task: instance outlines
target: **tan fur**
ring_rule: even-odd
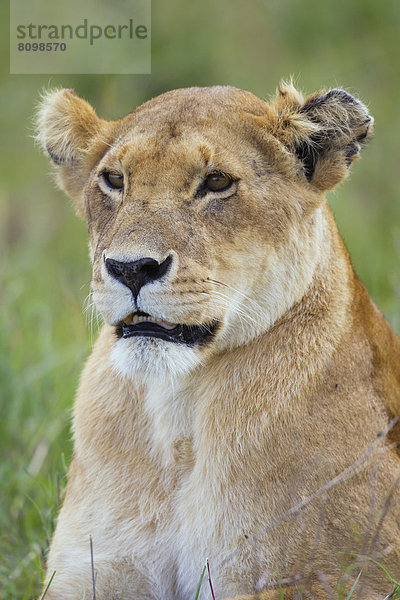
[[[270,104],[232,87],[192,88],[169,92],[144,104],[122,120],[107,123],[69,89],[46,94],[38,117],[38,139],[56,164],[60,185],[75,199],[78,213],[88,221],[93,267],[93,299],[106,321],[82,375],[74,410],[74,452],[65,499],[48,559],[48,576],[57,571],[47,596],[51,600],[77,600],[92,593],[89,535],[93,540],[97,600],[192,600],[203,565],[209,558],[216,599],[262,593],[261,598],[279,597],[279,581],[288,599],[300,589],[319,598],[335,596],[340,585],[346,594],[362,567],[363,573],[355,592],[364,598],[382,597],[391,591],[391,583],[373,561],[355,556],[362,554],[382,562],[398,577],[400,507],[396,485],[400,472],[396,428],[389,425],[400,409],[400,343],[355,275],[323,193],[342,180],[370,132],[372,121],[364,105],[342,91],[319,92],[305,99],[291,84],[283,84]],[[117,339],[115,326],[136,308],[171,322],[195,325],[220,322],[214,337],[204,346],[192,347],[150,338]],[[162,279],[142,286],[135,305],[130,290],[106,271],[105,258],[129,262],[148,256],[161,263],[170,255],[172,266]],[[218,171],[232,175],[235,181],[225,192],[197,192],[209,173]],[[124,175],[125,191],[108,189],[101,175],[104,169]],[[199,598],[211,598],[206,580]]]

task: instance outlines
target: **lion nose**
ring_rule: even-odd
[[[125,285],[131,290],[134,297],[136,299],[141,288],[146,284],[157,280],[161,278],[167,273],[172,261],[172,256],[168,256],[161,264],[152,258],[148,257],[142,258],[138,260],[130,262],[120,262],[110,258],[105,259],[106,267],[110,275]]]

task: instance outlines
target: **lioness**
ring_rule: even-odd
[[[47,600],[74,600],[91,597],[94,587],[96,600],[194,600],[205,559],[209,559],[214,597],[290,598],[299,593],[316,598],[345,596],[356,581],[353,597],[382,598],[394,587],[377,562],[399,578],[400,512],[398,485],[400,462],[395,443],[399,436],[394,419],[400,408],[400,343],[355,274],[323,194],[343,179],[371,132],[372,120],[363,104],[341,89],[315,93],[305,99],[291,84],[283,84],[270,104],[245,91],[225,86],[179,89],[152,99],[121,120],[112,122],[99,119],[89,104],[67,89],[50,92],[43,99],[38,120],[38,138],[56,166],[60,186],[75,199],[77,212],[88,223],[93,274],[93,299],[105,322],[82,376],[74,408],[73,430],[75,447],[66,496],[49,554],[47,582],[55,570]],[[200,599],[212,598],[206,577],[200,589]]]

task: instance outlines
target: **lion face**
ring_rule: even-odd
[[[39,137],[59,170],[61,185],[76,199],[78,211],[88,222],[93,273],[92,285],[94,301],[105,322],[115,330],[114,363],[123,374],[156,376],[183,374],[203,362],[208,354],[243,345],[267,331],[306,291],[320,256],[324,233],[320,211],[324,188],[331,187],[345,175],[348,165],[357,153],[356,125],[337,149],[329,146],[317,161],[312,136],[323,135],[314,114],[321,99],[323,119],[331,103],[336,111],[340,103],[365,108],[349,96],[314,96],[309,110],[302,110],[307,104],[292,87],[281,89],[275,104],[268,104],[247,92],[228,87],[180,89],[155,98],[118,122],[100,121],[90,106],[67,89],[46,97],[39,119]]]

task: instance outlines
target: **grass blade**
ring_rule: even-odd
[[[283,589],[282,587],[280,578],[279,573],[277,573],[277,577],[279,590],[279,594],[280,600],[284,600],[284,596]]]
[[[92,537],[91,535],[89,536],[90,544],[91,566],[92,576],[92,583],[93,589],[92,596],[92,600],[96,600],[96,580],[97,572],[96,575],[94,569],[94,565],[93,544]]]
[[[213,600],[215,600],[215,597],[212,583],[210,571],[209,562],[207,558],[206,563],[208,574],[208,579],[210,587],[211,593]]]
[[[207,564],[205,564],[202,571],[197,589],[196,593],[195,600],[198,600],[200,592],[201,587],[205,573]]]
[[[375,564],[382,570],[393,585],[394,587],[399,586],[399,582],[395,579],[385,566],[380,563],[376,560],[371,557],[367,556],[363,556],[359,554],[353,553],[349,553],[349,555],[354,556],[361,558],[365,560],[369,560]]]
[[[41,600],[44,600],[45,597],[49,588],[56,573],[56,571],[54,571],[49,581],[43,594],[41,598]]]
[[[363,569],[361,569],[349,593],[346,598],[346,600],[350,600],[351,597],[357,584],[362,573]]]

